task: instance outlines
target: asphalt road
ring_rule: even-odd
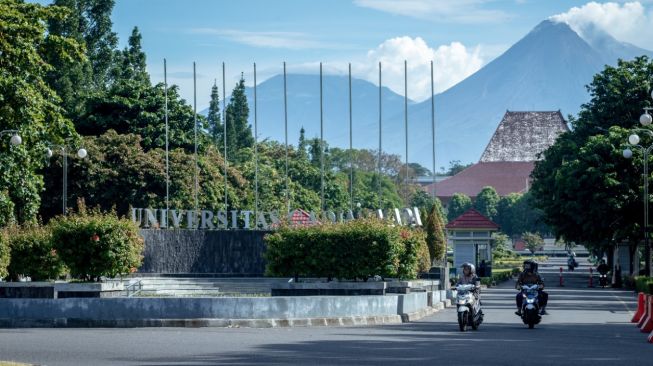
[[[327,328],[232,329],[214,328],[184,329],[176,328],[103,329],[0,329],[0,359],[47,365],[336,365],[344,364],[357,365],[601,365],[653,365],[653,344],[646,343],[646,336],[629,322],[636,303],[632,292],[588,287],[588,275],[586,263],[573,274],[566,274],[566,287],[558,287],[558,269],[564,260],[554,260],[539,268],[545,276],[550,294],[549,315],[531,331],[513,314],[515,293],[512,282],[484,291],[482,295],[486,318],[479,331],[458,332],[455,310],[450,308],[414,323],[374,327]]]

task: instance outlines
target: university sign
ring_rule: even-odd
[[[260,229],[264,230],[278,227],[285,218],[290,224],[305,224],[310,225],[322,222],[330,222],[334,223],[350,221],[364,216],[361,212],[354,214],[353,210],[339,211],[327,211],[321,215],[299,209],[292,211],[284,218],[278,211],[262,211],[256,212],[249,210],[190,210],[139,208],[132,208],[131,212],[132,220],[141,228],[211,230]],[[373,215],[381,219],[387,219],[399,225],[414,226],[423,226],[418,207],[411,208],[380,210],[374,211]]]

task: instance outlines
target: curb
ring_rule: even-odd
[[[331,326],[362,326],[392,324],[402,324],[402,318],[399,314],[388,316],[362,316],[331,318],[278,319],[132,319],[98,320],[62,318],[42,320],[28,319],[0,319],[0,328],[99,328],[126,328],[149,327],[171,327],[194,328],[205,327],[242,328],[265,328],[288,327]]]

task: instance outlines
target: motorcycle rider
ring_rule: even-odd
[[[524,270],[519,276],[516,285],[516,289],[520,291],[516,297],[517,310],[515,314],[522,317],[522,310],[523,296],[521,292],[521,286],[524,285],[531,285],[535,284],[539,285],[538,294],[540,305],[540,314],[542,315],[547,314],[545,310],[548,302],[548,294],[543,291],[544,286],[544,282],[541,276],[536,271],[537,264],[531,260],[527,260],[523,262]]]
[[[474,295],[477,300],[479,299],[481,285],[480,287],[480,278],[476,275],[475,270],[475,266],[470,263],[466,262],[461,265],[463,271],[462,275],[458,279],[457,285],[474,284],[475,288],[473,292]]]
[[[609,267],[604,259],[602,259],[597,267],[597,273],[598,271],[600,275],[606,275],[607,277],[607,273],[609,272]],[[602,286],[604,286],[603,283]]]

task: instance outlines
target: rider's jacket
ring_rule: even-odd
[[[516,283],[516,289],[520,289],[522,285],[534,285],[532,284],[544,285],[544,283],[541,277],[538,273],[534,272],[527,272],[525,271],[521,273],[520,274]]]

